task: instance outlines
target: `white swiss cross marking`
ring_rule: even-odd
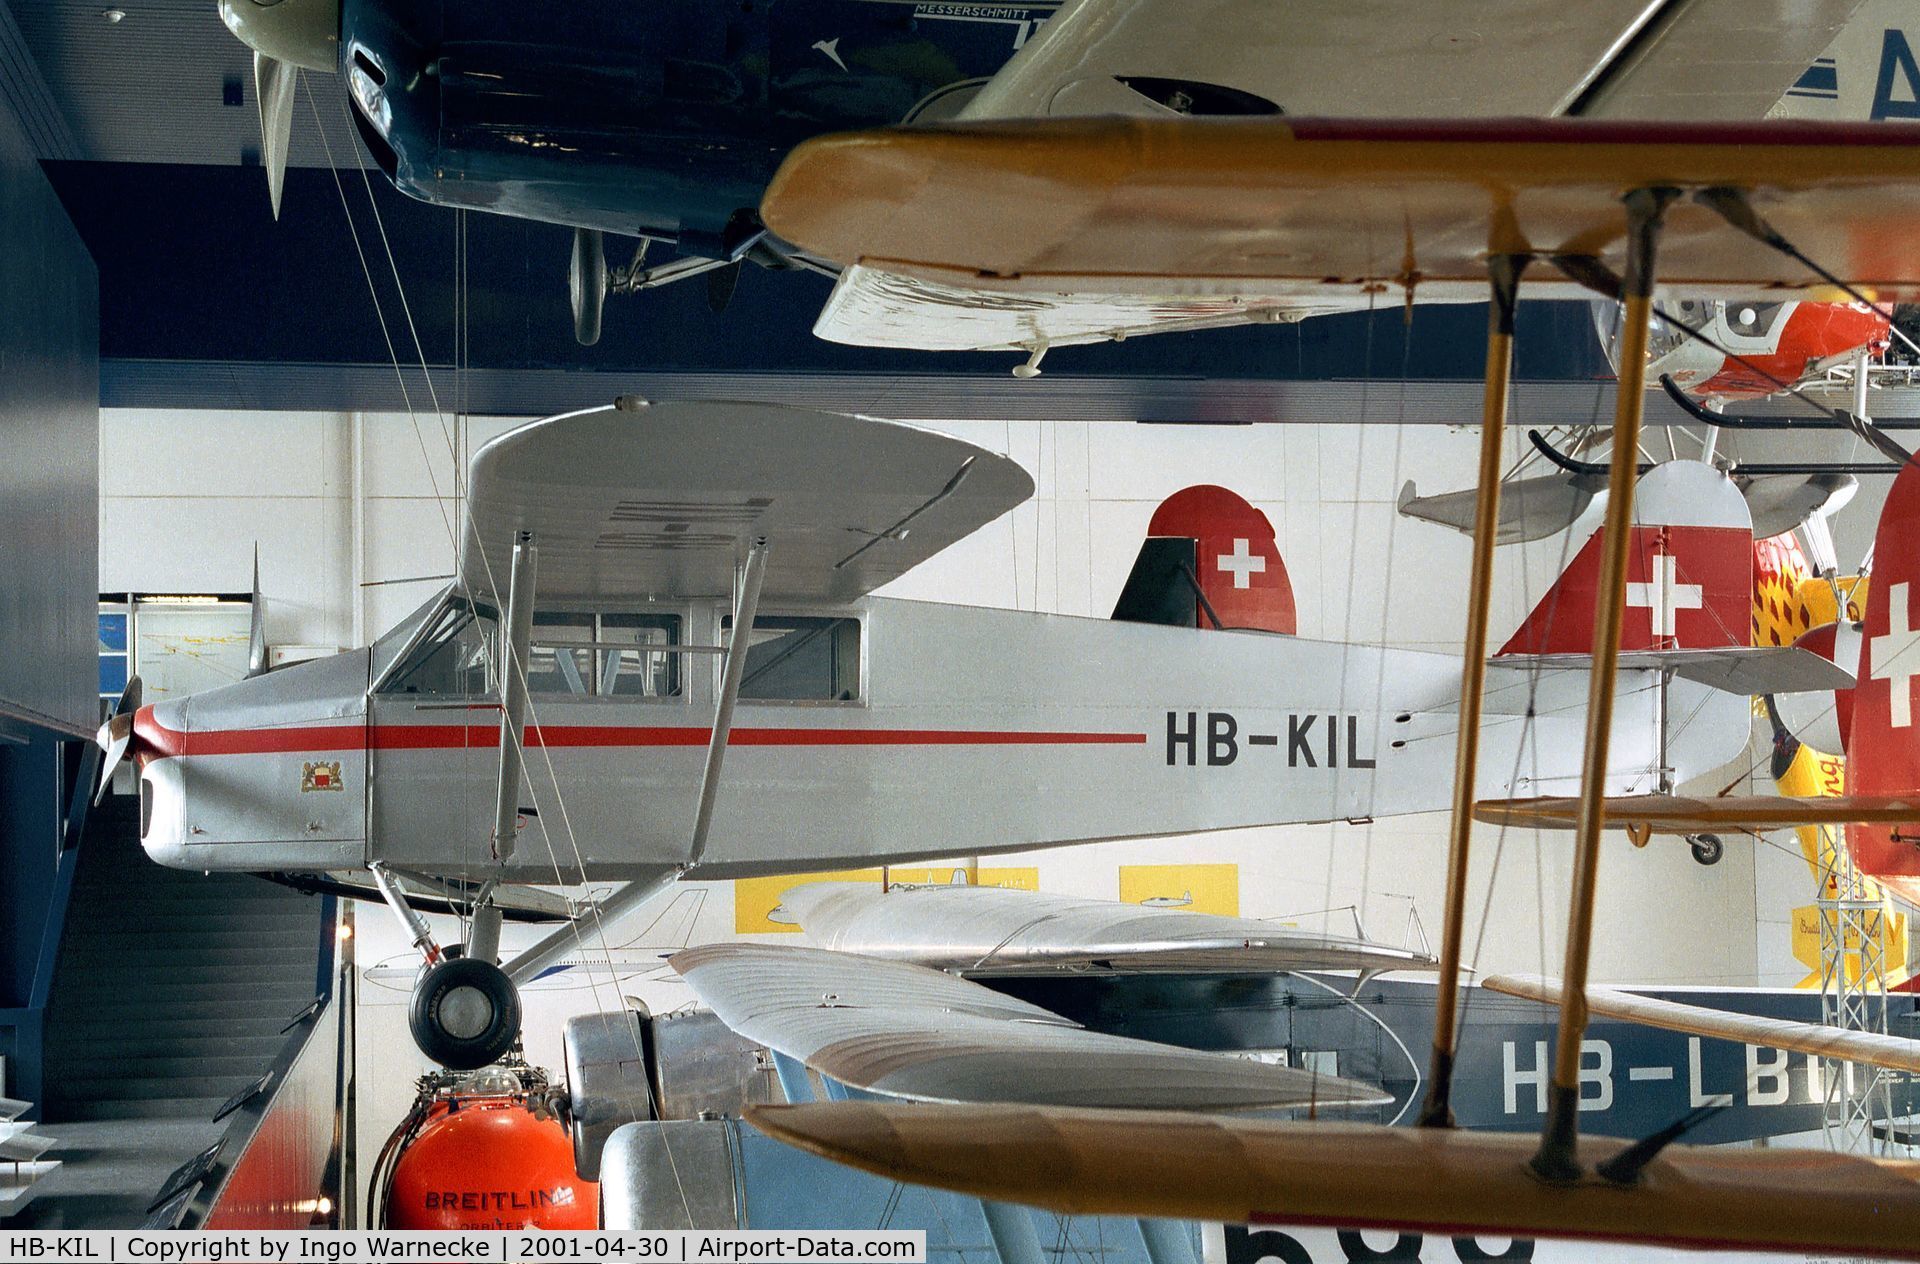
[[[1889,632],[1870,638],[1870,675],[1875,679],[1888,680],[1890,687],[1890,725],[1894,728],[1908,728],[1912,725],[1911,682],[1920,671],[1920,631],[1912,626],[1909,610],[1910,584],[1903,582],[1892,585],[1889,592]]]
[[[1647,608],[1650,613],[1653,635],[1663,637],[1676,636],[1678,610],[1703,608],[1704,592],[1702,585],[1679,583],[1677,558],[1670,554],[1653,554],[1651,580],[1647,583],[1628,583],[1627,588],[1627,605],[1631,608]]]
[[[1252,553],[1249,539],[1236,538],[1233,543],[1234,551],[1230,554],[1218,555],[1216,561],[1218,569],[1233,574],[1233,586],[1237,589],[1249,589],[1251,585],[1251,574],[1265,572],[1266,566],[1264,558]]]

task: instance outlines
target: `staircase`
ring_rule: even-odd
[[[111,795],[92,813],[81,852],[49,1009],[45,1043],[47,1122],[173,1118],[206,1120],[226,1099],[266,1071],[284,1044],[281,1028],[315,996],[322,906],[320,900],[247,875],[182,872],[155,865],[139,848],[137,798]]]

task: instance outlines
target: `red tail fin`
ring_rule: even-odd
[[[1899,473],[1889,493],[1876,534],[1872,586],[1868,596],[1855,685],[1847,776],[1849,793],[1864,795],[1910,795],[1920,790],[1920,548],[1920,465],[1910,462]],[[1920,823],[1896,826],[1849,825],[1846,841],[1861,870],[1878,878],[1920,877]],[[1912,884],[1903,884],[1910,899]]]
[[[1675,461],[1659,465],[1638,480],[1621,647],[1625,651],[1750,645],[1753,558],[1751,520],[1743,496],[1724,475],[1699,462]],[[1603,533],[1597,530],[1499,653],[1503,654],[1581,654],[1591,652]]]
[[[1289,577],[1277,547],[1274,529],[1265,514],[1231,490],[1213,485],[1197,485],[1178,492],[1164,500],[1151,519],[1147,537],[1114,612],[1114,619],[1210,628],[1256,629],[1293,635],[1297,629],[1297,612]]]

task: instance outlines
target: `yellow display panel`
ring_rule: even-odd
[[[1240,908],[1238,866],[1234,864],[1192,864],[1188,865],[1123,865],[1119,867],[1119,894],[1122,902],[1161,907],[1172,907],[1227,916],[1238,916]]]
[[[1777,785],[1785,796],[1815,798],[1836,797],[1845,794],[1845,760],[1841,756],[1825,754],[1803,744]],[[1810,971],[1795,987],[1814,990],[1821,985],[1821,931],[1818,905],[1808,904],[1792,910],[1792,948],[1795,958]],[[1907,980],[1908,928],[1906,915],[1893,912],[1889,910],[1868,921],[1876,927],[1888,984],[1895,985]],[[1818,880],[1825,858],[1835,845],[1836,830],[1843,827],[1808,825],[1795,830],[1812,875]],[[1843,961],[1850,983],[1860,979],[1862,939],[1855,931],[1843,948]],[[1880,886],[1869,878],[1862,880],[1868,898],[1880,898]],[[1828,616],[1832,614],[1831,590],[1823,580],[1814,586],[1828,594]]]

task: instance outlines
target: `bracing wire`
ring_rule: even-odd
[[[449,538],[457,553],[459,544],[447,513],[446,500],[440,491],[438,478],[433,469],[433,463],[426,453],[424,439],[419,430],[418,418],[405,378],[373,277],[371,268],[350,211],[335,159],[310,86],[303,78],[309,105],[322,140],[339,197],[374,304],[376,313],[407,411],[426,463],[429,480]],[[410,309],[406,304],[404,288],[401,284],[398,268],[386,236],[383,223],[381,223],[381,237],[395,284],[399,290],[408,325],[420,360],[421,369],[436,410],[439,406],[438,394],[432,383],[432,376]],[[564,794],[560,790],[559,780],[553,766],[551,752],[543,741],[540,745],[546,763],[549,777],[553,779],[556,803],[560,812],[567,840],[574,857],[577,870],[584,878],[586,866],[573,829]],[[592,911],[599,945],[608,969],[609,979],[617,979],[617,968],[613,961],[604,925],[600,922],[596,906]],[[662,1140],[672,1169],[677,1191],[690,1224],[692,1220],[689,1199],[671,1147],[663,1136]],[[475,554],[480,560],[497,603],[499,599],[499,584],[486,552],[476,539]],[[563,887],[567,886],[562,877],[557,853],[553,847],[549,831],[545,827],[543,814],[541,831],[554,867],[556,885]],[[601,982],[590,969],[587,973],[588,985],[596,1007],[604,1009],[606,1004],[600,992]],[[567,902],[575,924],[576,942],[585,952],[585,945],[580,942],[579,918],[575,901],[562,890],[562,896]],[[527,664],[517,655],[510,654],[511,662],[509,669],[518,673],[524,685],[526,679]],[[536,707],[529,690],[528,712],[530,724],[535,732],[539,732],[539,720]],[[449,453],[458,463],[458,451],[451,434],[447,432],[443,416],[442,421],[443,436],[447,441]],[[649,1077],[647,1091],[655,1118],[660,1117],[659,1102],[654,1099],[655,1092]],[[367,187],[369,204],[373,206],[376,223],[381,222],[369,180]],[[630,1029],[629,1033],[634,1043],[636,1057],[643,1057],[638,1034]],[[539,791],[534,787],[534,778],[528,778],[528,790],[535,798],[536,811],[539,807]],[[615,1001],[620,1000],[615,983]],[[367,179],[363,168],[362,177]],[[521,745],[524,752],[524,737]]]

